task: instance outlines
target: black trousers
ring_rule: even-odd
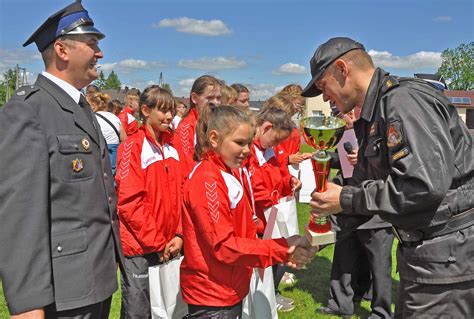
[[[392,284],[391,274],[392,266],[392,259],[391,252],[394,236],[389,228],[378,229],[356,230],[342,240],[337,241],[335,245],[334,256],[332,265],[330,287],[330,298],[328,302],[328,307],[338,312],[350,315],[354,313],[354,307],[353,298],[355,294],[354,290],[356,281],[355,274],[359,274],[360,265],[364,265],[363,258],[367,258],[369,265],[372,281],[372,296],[371,307],[372,309],[370,318],[391,318],[392,313],[391,308]]]
[[[201,318],[224,319],[242,319],[242,302],[237,304],[232,306],[226,307],[203,306],[193,305],[188,305],[189,314],[182,319],[193,318]]]
[[[124,266],[128,281],[123,280],[123,275],[121,275],[121,290],[122,294],[120,318],[123,319],[147,319],[151,318],[150,290],[149,283],[149,266],[153,266],[159,264],[159,259],[158,254],[149,254],[144,256],[128,257],[124,258]]]
[[[50,319],[108,319],[111,305],[112,297],[110,297],[105,300],[101,302],[91,305],[73,309],[61,311],[55,311],[47,307],[45,309],[45,318]]]

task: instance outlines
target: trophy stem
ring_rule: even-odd
[[[334,235],[331,224],[328,218],[326,217],[315,218],[311,217],[307,230],[307,234],[306,235],[310,242],[317,244],[325,244],[334,242]],[[330,171],[331,157],[325,150],[320,150],[311,158],[316,184],[316,192],[323,192],[327,190],[327,183]]]

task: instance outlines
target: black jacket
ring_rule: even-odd
[[[473,140],[454,107],[441,92],[423,80],[393,77],[381,69],[376,69],[369,87],[359,120],[355,122],[356,135],[360,146],[358,156],[358,169],[354,170],[352,185],[343,187],[340,198],[344,213],[371,215],[377,214],[384,220],[401,229],[409,230],[422,228],[446,223],[450,217],[474,207],[474,171]]]

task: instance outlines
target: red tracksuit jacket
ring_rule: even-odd
[[[258,234],[262,235],[266,224],[266,220],[264,214],[264,210],[278,203],[278,199],[292,195],[292,190],[290,184],[291,175],[286,167],[282,168],[273,148],[263,149],[258,140],[254,140],[254,144],[251,148],[251,153],[247,165],[249,171],[252,177],[252,182],[255,200],[256,212],[258,219]]]
[[[195,136],[195,129],[198,118],[198,113],[196,108],[191,108],[188,114],[183,119],[179,124],[175,132],[173,139],[173,144],[178,151],[182,154],[184,154],[184,159],[182,160],[186,167],[185,174],[186,176],[193,168],[196,163],[193,159],[194,150],[196,141]]]
[[[122,126],[128,137],[129,136],[130,136],[138,131],[138,122],[134,116],[133,115],[134,111],[128,106],[126,106],[119,114],[118,116],[122,124]]]
[[[288,257],[288,246],[285,239],[267,240],[256,239],[256,227],[252,217],[251,203],[247,194],[239,181],[222,161],[219,156],[213,153],[208,153],[203,160],[195,166],[184,186],[183,213],[183,228],[185,257],[181,265],[180,279],[183,298],[188,304],[210,306],[229,306],[237,304],[248,294],[251,275],[253,267],[267,267],[273,264],[286,261]]]
[[[118,197],[118,214],[120,221],[120,231],[123,250],[125,256],[138,256],[163,250],[165,246],[177,233],[181,234],[182,190],[183,180],[179,154],[169,142],[171,136],[167,135],[163,138],[163,147],[158,146],[153,139],[146,128],[142,126],[137,133],[131,136],[119,146],[117,160],[117,171],[116,178]]]
[[[288,158],[290,155],[298,153],[300,151],[301,139],[299,132],[297,128],[293,128],[289,137],[283,141],[278,145],[275,148],[279,162],[281,167],[287,170],[289,165]]]

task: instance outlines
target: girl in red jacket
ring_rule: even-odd
[[[156,85],[151,85],[140,96],[140,109],[144,122],[137,132],[131,136],[119,147],[116,179],[118,195],[118,214],[120,221],[120,231],[123,250],[125,257],[125,271],[129,281],[122,280],[122,299],[121,318],[136,318],[140,313],[140,317],[151,317],[148,276],[148,267],[158,264],[175,256],[180,252],[182,245],[181,211],[182,207],[182,169],[180,165],[180,156],[170,141],[170,126],[175,110],[174,100],[170,93]]]
[[[196,162],[193,157],[196,140],[196,136],[195,129],[197,121],[201,112],[211,106],[219,106],[221,103],[221,90],[222,82],[210,75],[204,75],[195,80],[192,87],[190,97],[190,109],[179,124],[175,132],[173,141],[176,148],[185,155],[183,161],[186,166],[185,175],[187,175],[193,168]]]
[[[258,219],[258,235],[263,235],[266,225],[266,221],[264,211],[273,205],[278,204],[279,199],[289,196],[301,188],[301,182],[296,178],[290,175],[287,166],[281,164],[274,148],[282,141],[288,138],[294,126],[288,113],[279,108],[268,106],[257,115],[257,127],[254,141],[248,163],[249,170],[252,175],[252,180],[255,199],[256,212]],[[275,265],[273,268],[277,307],[281,311],[290,311],[294,309],[293,303],[292,299],[281,296],[278,291],[278,285],[284,274],[286,268]]]
[[[251,198],[237,178],[233,175],[232,170],[241,167],[248,154],[254,133],[249,116],[242,111],[232,106],[222,106],[206,110],[199,115],[196,154],[201,160],[194,168],[184,186],[183,213],[183,229],[185,257],[181,265],[181,288],[184,301],[188,303],[189,317],[240,318],[242,310],[242,300],[248,294],[251,275],[253,267],[267,267],[276,263],[286,262],[293,258],[296,262],[293,266],[308,262],[316,249],[295,246],[308,246],[305,238],[297,236],[286,239],[259,240],[256,236],[256,227],[252,217]]]

